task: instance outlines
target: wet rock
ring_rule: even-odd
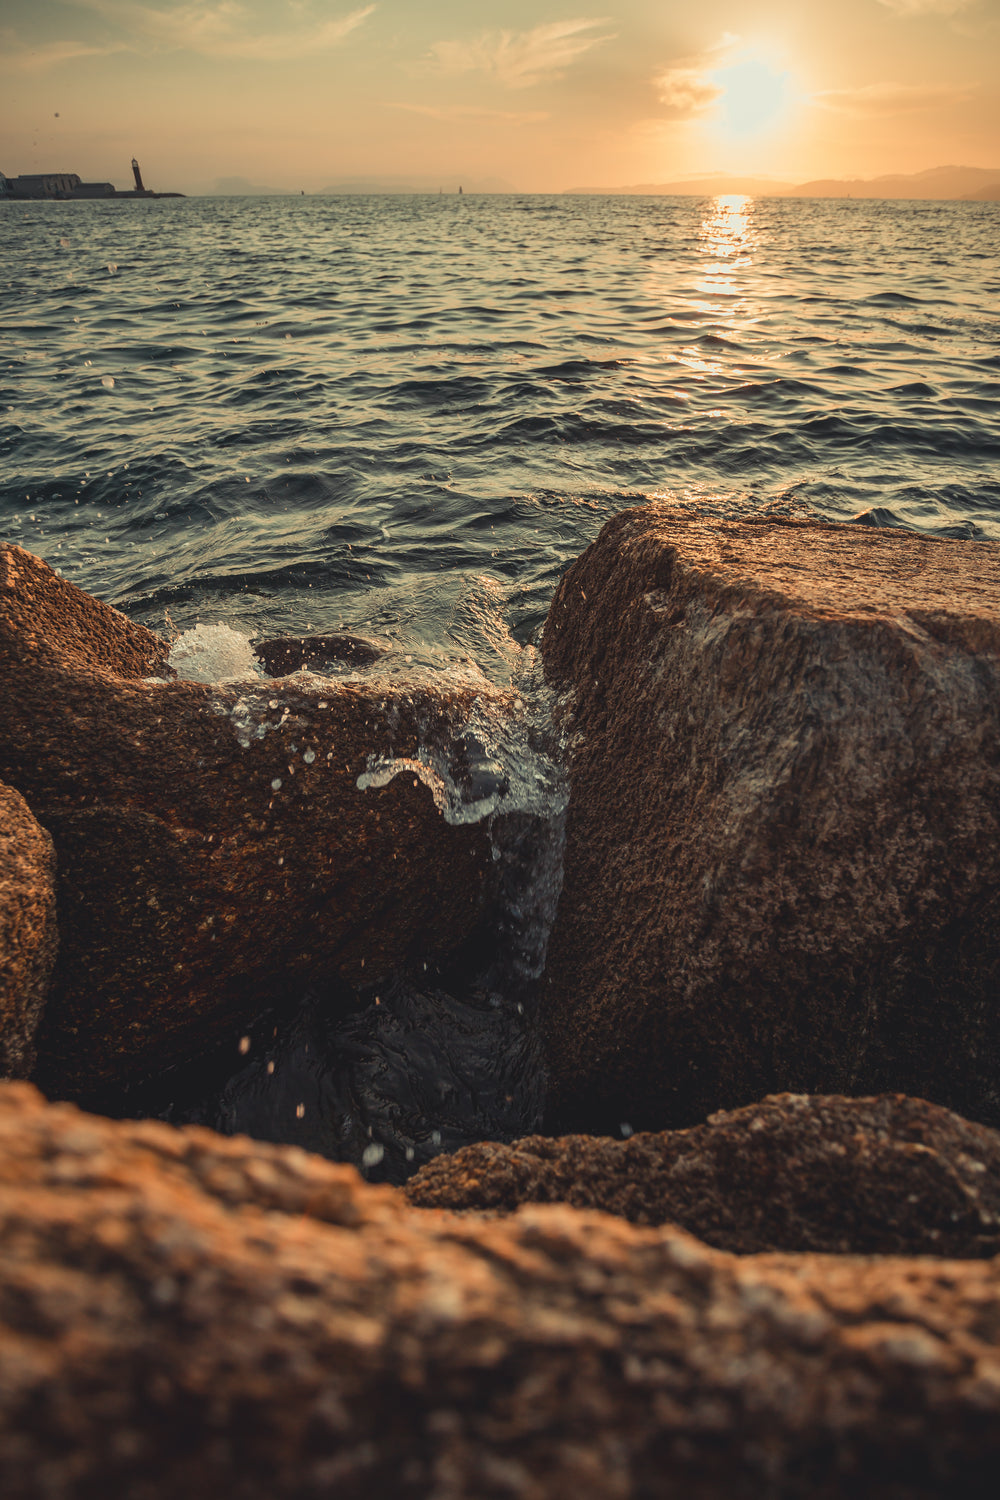
[[[299,637],[278,637],[258,641],[253,647],[254,653],[263,665],[268,675],[275,678],[306,669],[321,673],[366,668],[378,661],[385,653],[361,637],[343,634]]]
[[[702,1126],[617,1140],[593,1136],[530,1137],[509,1145],[478,1143],[427,1164],[407,1186],[408,1199],[416,1206],[509,1213],[522,1203],[563,1203],[613,1213],[642,1225],[676,1224],[716,1247],[743,1254],[768,1251],[935,1255],[966,1258],[1000,1255],[1000,1134],[927,1102],[898,1095],[861,1099],[784,1094],[732,1112],[719,1112]]]
[[[448,821],[447,746],[473,710],[488,715],[502,700],[482,678],[412,682],[251,681],[213,685],[167,678],[166,647],[156,637],[56,576],[46,564],[13,546],[0,549],[0,776],[18,788],[54,840],[59,862],[60,953],[39,1045],[38,1080],[48,1092],[86,1099],[196,1053],[318,975],[368,980],[451,950],[473,930],[481,914],[491,858],[484,823]],[[432,787],[418,774],[404,774],[430,744],[442,769]],[[375,785],[363,778],[372,761],[388,766]]]
[[[627,1496],[692,1496],[707,1500],[971,1497],[991,1495],[1000,1458],[1000,1263],[886,1257],[728,1256],[673,1228],[650,1229],[563,1206],[530,1206],[503,1220],[411,1210],[393,1190],[363,1185],[353,1171],[298,1152],[155,1123],[115,1123],[43,1102],[27,1084],[0,1088],[0,1491],[10,1500],[125,1494],[147,1500],[336,1496],[350,1500],[445,1496],[452,1500],[620,1500]]]
[[[984,1122],[1000,1121],[1000,543],[933,540],[892,529],[718,520],[656,504],[618,515],[564,577],[547,619],[542,650],[548,676],[565,694],[563,722],[572,746],[564,887],[548,957],[545,1021],[555,1127],[615,1130],[623,1119],[642,1129],[696,1123],[712,1111],[781,1091],[857,1094],[897,1091],[934,1100]]]
[[[55,861],[51,837],[35,820],[23,798],[13,789],[0,783],[0,1077],[27,1077],[34,1062],[34,1037],[42,1014],[57,949],[55,905]]]

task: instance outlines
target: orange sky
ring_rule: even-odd
[[[618,0],[586,10],[575,0],[500,0],[481,8],[462,0],[219,0],[203,5],[185,0],[7,0],[0,29],[0,169],[9,173],[65,169],[127,187],[129,157],[139,155],[149,185],[191,192],[209,191],[228,178],[281,189],[315,191],[350,178],[409,180],[415,185],[507,186],[528,192],[618,186],[717,171],[763,174],[788,180],[917,171],[945,163],[1000,168],[1000,0],[685,0]]]

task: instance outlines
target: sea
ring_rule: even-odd
[[[503,685],[523,671],[561,573],[620,509],[658,499],[724,516],[799,516],[974,540],[1000,537],[1000,204],[969,202],[445,194],[0,203],[0,537],[37,553],[72,581],[176,642],[202,630],[246,642],[279,635],[351,632],[375,641],[400,671],[479,672]],[[395,979],[379,996],[316,990],[282,999],[203,1072],[165,1076],[158,1096],[141,1089],[104,1107],[301,1144],[392,1181],[471,1139],[511,1139],[543,1124],[545,1081],[528,980],[506,983],[498,953],[465,971]],[[548,819],[523,820],[495,852],[511,876],[521,951],[541,955],[559,889],[559,796]]]
[[[0,535],[43,557],[76,583],[161,632],[220,622],[250,637],[347,629],[377,638],[432,666],[468,656],[495,680],[509,676],[512,647],[533,639],[560,575],[614,513],[654,497],[731,514],[798,514],[968,538],[1000,535],[1000,204],[969,202],[441,194],[429,196],[210,198],[0,204]]]

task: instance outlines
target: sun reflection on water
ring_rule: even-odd
[[[700,227],[699,240],[701,252],[711,260],[704,268],[704,284],[711,289],[723,287],[734,271],[754,264],[752,252],[755,248],[755,236],[753,230],[754,198],[742,195],[728,195],[715,198]]]

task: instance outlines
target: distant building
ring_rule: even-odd
[[[10,184],[9,180],[4,173],[0,172],[0,198],[10,196]]]
[[[65,198],[72,196],[82,185],[80,177],[74,173],[53,173],[20,175],[9,182],[11,196],[28,199],[42,199]]]
[[[118,196],[115,187],[109,182],[81,182],[78,187],[73,190],[70,196],[75,199],[104,198]]]

